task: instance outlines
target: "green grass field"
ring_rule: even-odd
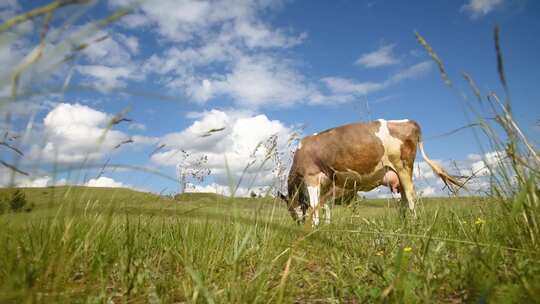
[[[395,201],[369,200],[333,208],[333,223],[316,229],[294,224],[282,202],[271,199],[234,199],[208,194],[188,194],[178,200],[127,190],[74,187],[24,189],[28,200],[36,205],[32,212],[0,215],[0,303],[51,302],[99,303],[171,303],[175,302],[226,303],[290,303],[440,302],[457,303],[461,302],[524,303],[538,301],[540,293],[539,251],[523,245],[521,232],[509,226],[510,221],[501,219],[500,203],[480,198],[424,199],[419,205],[419,219],[401,218]]]
[[[484,157],[485,169],[463,177],[470,181],[481,178],[491,198],[470,197],[422,199],[418,205],[418,219],[403,215],[395,200],[364,200],[333,208],[332,222],[313,229],[310,224],[296,225],[290,217],[283,202],[268,198],[230,198],[212,194],[185,194],[176,199],[124,189],[68,187],[22,189],[33,208],[30,212],[6,212],[6,202],[0,208],[0,303],[370,303],[540,303],[540,157],[535,142],[528,140],[513,117],[497,25],[493,32],[497,71],[504,93],[500,96],[493,91],[483,92],[478,88],[490,88],[492,84],[478,86],[470,74],[462,74],[476,98],[468,98],[433,48],[419,32],[415,33],[417,41],[437,66],[442,80],[461,102],[469,124],[442,135],[448,136],[462,129],[474,127],[478,150],[494,156],[491,163]],[[3,106],[34,96],[45,103],[50,91],[57,100],[56,80],[69,64],[70,72],[61,83],[61,93],[87,90],[85,86],[69,86],[72,64],[83,50],[108,38],[99,32],[130,11],[123,8],[101,19],[91,20],[88,28],[73,22],[88,10],[61,12],[67,18],[58,33],[72,33],[47,35],[51,19],[62,6],[89,1],[56,1],[8,20],[0,26],[0,32],[11,31],[17,25],[38,17],[43,19],[42,26],[32,26],[42,41],[5,75],[1,84],[12,93],[1,101]],[[30,129],[42,125],[35,118],[34,112],[24,128],[10,129],[11,123],[2,124],[6,132],[1,144],[15,155],[13,164],[24,164],[26,159],[16,145],[7,139],[11,132],[24,134],[21,146],[37,144],[41,132],[26,138]],[[121,121],[132,121],[125,116],[131,105],[110,119],[106,126],[93,126],[103,134],[95,141],[96,151],[101,148],[106,135]],[[2,43],[14,50],[38,38],[13,31]],[[177,97],[129,90],[105,91],[109,97],[119,93],[175,102]],[[281,168],[280,151],[277,144],[269,149],[262,140],[252,154],[262,145],[267,151],[260,168],[270,159]],[[151,168],[128,165],[108,165],[108,159],[103,167],[139,170],[155,176],[167,177]],[[20,175],[33,175],[27,172],[3,160],[0,165]],[[90,152],[77,167],[93,170]],[[11,195],[12,189],[0,188],[0,197]],[[250,157],[241,176],[256,163]],[[52,175],[56,177],[56,171],[65,165],[59,158]],[[16,121],[17,115],[8,111],[4,117]],[[39,161],[27,163],[37,170],[40,166]],[[201,136],[220,131],[212,128]],[[44,158],[44,169],[52,165]],[[95,34],[102,38],[86,41]],[[130,79],[118,76],[118,82]],[[529,96],[525,91],[517,97]]]

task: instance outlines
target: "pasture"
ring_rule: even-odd
[[[466,302],[523,303],[537,301],[540,294],[540,269],[538,252],[519,225],[515,225],[501,203],[491,199],[470,197],[422,199],[418,207],[418,219],[401,218],[394,200],[364,200],[333,208],[333,222],[315,229],[294,224],[282,203],[272,198],[231,198],[210,194],[185,194],[177,200],[124,189],[71,187],[25,188],[26,198],[36,206],[31,213],[7,213],[0,216],[0,303],[39,303],[62,302],[89,303],[303,303],[430,302],[455,303]]]
[[[505,17],[503,37],[497,24],[493,29],[493,53],[486,52],[485,29],[497,23],[495,18],[482,25],[478,20],[504,1],[484,1],[489,7],[476,12],[473,2],[429,7],[425,3],[405,8],[370,9],[350,6],[321,7],[308,27],[303,21],[317,4],[294,8],[281,19],[272,17],[265,1],[237,1],[229,8],[225,2],[160,1],[160,5],[144,1],[117,1],[125,5],[102,5],[101,1],[57,0],[48,4],[10,0],[1,9],[0,60],[7,67],[0,77],[0,124],[3,129],[0,192],[0,303],[527,303],[540,302],[540,155],[537,148],[540,122],[535,114],[534,75],[522,67],[536,59],[534,37],[538,10],[530,6]],[[283,202],[274,198],[238,198],[205,193],[185,193],[175,198],[120,188],[66,186],[22,188],[29,205],[11,187],[69,184],[74,176],[99,177],[73,181],[76,185],[130,187],[130,180],[149,174],[170,180],[168,186],[154,181],[133,185],[138,189],[185,188],[190,181],[205,189],[250,190],[275,193],[283,186],[300,139],[307,134],[358,120],[371,119],[372,110],[383,117],[418,119],[432,139],[440,138],[437,158],[454,167],[455,177],[465,180],[465,197],[421,198],[416,206],[417,218],[403,213],[396,199],[362,200],[332,207],[332,223],[314,227],[294,224]],[[347,138],[338,142],[340,150],[372,149],[361,140]],[[431,78],[419,79],[434,69],[451,93],[440,93]],[[412,198],[412,173],[400,174],[400,183],[408,186]],[[415,38],[422,52],[400,39],[404,32]],[[313,202],[318,199],[318,187],[304,181]],[[444,195],[431,183],[417,193]],[[394,159],[403,161],[402,146],[395,146]],[[358,153],[344,159],[379,160]],[[450,136],[469,128],[472,133],[455,140]],[[466,12],[473,23],[457,18]],[[484,58],[497,66],[484,67]],[[365,108],[353,103],[365,99]],[[392,135],[379,129],[370,133]],[[123,16],[132,21],[116,23]],[[411,166],[416,153],[409,153]],[[375,12],[392,14],[373,17]],[[440,169],[432,178],[442,177]]]

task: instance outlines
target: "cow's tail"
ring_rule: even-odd
[[[452,193],[456,194],[459,189],[464,188],[464,183],[457,179],[457,178],[450,175],[439,165],[435,162],[428,158],[424,150],[422,141],[420,140],[418,145],[420,149],[421,154],[424,160],[432,169],[435,174],[439,176]]]

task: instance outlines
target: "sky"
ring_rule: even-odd
[[[427,154],[455,174],[487,174],[483,168],[496,161],[500,152],[481,147],[473,131],[469,129],[447,136],[436,137],[475,121],[466,104],[478,103],[462,75],[464,71],[472,76],[484,96],[492,92],[504,97],[497,70],[493,38],[494,25],[499,25],[504,65],[515,117],[525,133],[537,144],[540,137],[539,110],[540,1],[525,0],[396,1],[204,0],[171,0],[149,1],[109,0],[60,8],[52,14],[45,33],[43,16],[23,22],[0,34],[0,112],[5,145],[0,146],[0,160],[22,172],[16,173],[6,165],[0,167],[0,185],[41,186],[60,184],[119,187],[170,194],[178,191],[177,176],[181,173],[210,173],[202,181],[189,177],[188,191],[206,191],[240,195],[263,192],[270,186],[282,188],[297,138],[344,124],[377,119],[414,119],[421,126]],[[418,192],[424,196],[447,195],[447,191],[421,158],[417,158],[415,181]],[[29,10],[45,5],[48,1],[8,0],[0,2],[0,23]],[[453,86],[445,86],[436,65],[415,38],[415,32],[421,34],[442,59]],[[96,23],[127,7],[130,13],[115,21],[98,27]],[[479,179],[469,194],[488,189],[487,184]],[[389,197],[388,189],[378,189],[369,195]],[[21,74],[13,97],[13,75]],[[40,45],[40,33],[47,34]]]

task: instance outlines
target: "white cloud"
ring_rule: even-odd
[[[40,173],[33,174],[29,176],[22,175],[18,174],[12,175],[12,171],[3,166],[0,166],[0,187],[9,187],[13,186],[18,187],[45,187],[55,185],[60,186],[66,184],[66,180],[62,178],[54,180],[51,176],[46,174]]]
[[[418,161],[414,163],[413,174],[413,179],[418,193],[422,196],[446,196],[450,193],[440,178],[435,174],[433,172],[430,166],[424,161]],[[450,175],[459,176],[466,175],[464,171],[470,169],[470,162],[466,160],[451,161],[436,159],[432,160],[444,168]],[[471,194],[472,192],[461,191],[461,194]],[[476,191],[476,189],[469,189],[472,190]]]
[[[257,108],[264,104],[285,105],[304,100],[309,97],[312,91],[304,81],[303,76],[291,69],[285,64],[278,62],[269,58],[245,58],[238,61],[230,74],[225,75],[224,79],[211,81],[207,84],[207,88],[202,87],[209,93],[229,95],[239,102],[239,104],[248,106],[251,108]]]
[[[193,48],[169,48],[164,56],[152,55],[144,67],[145,72],[166,75],[171,74],[175,77],[167,77],[167,85],[174,91],[180,89],[188,96],[194,100],[201,103],[220,96],[227,96],[232,98],[237,104],[251,108],[258,108],[267,105],[280,106],[303,102],[313,99],[323,97],[316,87],[303,77],[303,75],[288,62],[269,55],[251,55],[245,54],[245,50],[222,37],[197,49]],[[208,73],[198,71],[217,63],[226,63],[224,70],[217,73]]]
[[[261,1],[234,1],[222,0],[212,1],[190,0],[163,0],[161,1],[143,2],[134,14],[128,16],[122,23],[131,28],[154,26],[150,29],[157,31],[160,35],[168,40],[176,42],[183,42],[197,40],[204,40],[213,31],[217,29],[228,33],[249,47],[284,47],[296,44],[303,36],[296,37],[288,35],[281,30],[274,30],[268,25],[257,19],[258,14],[276,6],[280,1],[269,0]],[[133,1],[117,0],[110,1],[112,6],[124,6],[135,2]]]
[[[117,188],[132,188],[132,187],[121,182],[116,181],[113,179],[108,177],[102,176],[101,176],[97,178],[90,179],[85,185],[89,187],[98,187]]]
[[[20,182],[18,185],[20,187],[45,187],[49,185],[50,181],[50,177],[46,176],[48,177],[42,177],[34,179],[29,179],[25,181]]]
[[[287,141],[293,131],[278,120],[270,120],[266,115],[256,115],[243,112],[227,112],[217,110],[213,110],[199,114],[197,119],[187,128],[180,132],[165,135],[160,142],[166,145],[166,150],[153,155],[151,160],[160,165],[174,166],[183,160],[180,150],[184,150],[191,154],[194,160],[204,155],[208,157],[208,163],[204,166],[212,170],[211,177],[215,183],[224,187],[228,187],[231,180],[238,181],[242,172],[250,162],[254,163],[246,172],[242,187],[247,188],[251,182],[255,186],[272,184],[275,178],[272,172],[274,166],[270,160],[263,165],[263,160],[269,151],[262,143],[269,139],[273,135],[277,135],[277,149],[282,152],[286,149]],[[211,133],[207,136],[209,130],[225,128],[221,131]]]
[[[503,0],[469,0],[469,2],[461,7],[461,11],[469,14],[471,18],[475,19],[486,15],[491,12],[503,3]]]
[[[267,26],[260,22],[250,22],[246,20],[235,22],[235,29],[238,35],[243,38],[244,42],[248,47],[252,48],[263,47],[261,48],[278,47],[290,47],[299,44],[306,38],[306,34],[302,34],[299,36],[290,36],[279,30],[273,31]]]
[[[128,188],[138,190],[131,185],[116,181],[111,178],[103,176],[97,178],[93,178],[89,180],[84,184],[73,182],[69,182],[63,178],[58,180],[54,180],[51,176],[47,175],[31,177],[22,176],[18,175],[14,182],[14,187],[38,188],[54,186],[58,186],[73,185],[79,186],[80,185],[90,187],[124,188]],[[0,179],[0,187],[4,187],[11,186],[10,182],[4,179]]]
[[[332,93],[328,95],[323,94],[318,87],[293,68],[287,62],[277,60],[271,57],[247,57],[238,60],[233,66],[229,73],[222,75],[215,75],[211,78],[187,78],[180,77],[169,83],[170,87],[183,88],[188,96],[199,102],[204,102],[219,96],[229,96],[239,105],[253,109],[261,108],[268,105],[277,106],[286,106],[298,103],[326,104],[347,102],[354,99],[353,95],[363,95],[379,91],[405,80],[419,77],[429,72],[432,66],[431,62],[427,61],[421,62],[399,71],[382,82],[360,82],[350,79],[335,77],[325,77],[320,80]],[[163,65],[157,65],[166,73],[175,70],[178,63],[195,55],[190,53],[181,53],[177,50],[173,50],[173,57]]]
[[[27,178],[23,178],[19,177],[17,182],[16,185],[18,187],[39,188],[53,186],[63,186],[68,184],[64,178],[57,180],[53,180],[53,178],[49,176],[41,176],[43,177]]]
[[[440,196],[440,194],[435,188],[431,186],[426,186],[428,187],[422,188],[418,191],[420,196],[426,197],[435,196]]]
[[[395,194],[390,191],[388,187],[384,186],[381,186],[368,192],[357,192],[362,196],[368,198],[389,199],[396,199],[400,198],[400,194]]]
[[[5,0],[0,3],[0,10],[16,10],[20,8],[17,2],[17,0]]]
[[[129,36],[122,34],[118,33],[116,34],[121,44],[122,44],[133,54],[138,54],[139,52],[139,42],[137,37],[133,36]]]
[[[128,125],[128,129],[133,130],[139,130],[143,131],[146,130],[146,126],[145,125],[141,123],[132,122]]]
[[[2,80],[2,83],[9,83],[8,78],[11,74],[11,72],[14,67],[13,63],[19,62],[23,57],[21,47],[11,43],[0,43],[0,65],[7,69],[2,71],[0,75],[0,80]],[[4,95],[6,94],[1,94]]]
[[[284,37],[284,34],[275,34],[269,29],[265,29],[264,32],[269,34],[261,34],[256,31],[248,31],[249,25],[244,25],[239,27],[242,31],[239,32],[235,26],[231,24],[223,24],[220,30],[205,32],[203,38],[187,43],[176,43],[174,46],[167,49],[161,54],[154,54],[147,61],[144,67],[146,71],[159,74],[164,74],[171,73],[186,79],[193,78],[208,78],[208,74],[202,72],[206,66],[214,64],[226,64],[224,72],[230,71],[229,67],[233,67],[240,61],[254,56],[254,50],[257,54],[263,46],[279,48],[284,48],[300,42],[303,38],[291,37]],[[276,57],[272,57],[269,52],[264,55],[277,61]],[[279,38],[265,37],[274,35]]]
[[[38,149],[39,155],[34,147],[33,155],[36,156],[40,155],[44,160],[65,163],[69,163],[80,162],[87,158],[93,160],[101,158],[104,154],[113,149],[119,143],[127,139],[129,137],[120,131],[112,130],[106,131],[106,127],[112,116],[80,104],[69,104],[61,103],[47,114],[44,120],[45,137],[47,141],[42,149]]]
[[[63,103],[56,106],[44,119],[45,126],[55,129],[60,129],[74,125],[92,126],[103,125],[111,118],[105,113],[93,109],[87,106],[79,104],[67,104]]]
[[[498,151],[486,152],[483,156],[476,154],[472,154],[468,156],[468,160],[472,161],[471,168],[472,173],[478,176],[489,176],[492,172],[496,172],[498,167],[504,166],[505,162],[505,153]]]
[[[139,43],[137,37],[97,29],[88,24],[83,26],[75,26],[68,29],[52,27],[49,32],[47,41],[42,51],[41,59],[33,63],[22,75],[19,85],[19,94],[23,94],[25,89],[34,86],[38,83],[53,80],[62,82],[71,78],[66,66],[61,63],[72,62],[66,59],[73,58],[74,52],[78,46],[86,45],[86,47],[75,52],[79,56],[77,62],[83,66],[76,65],[75,70],[84,76],[84,81],[90,83],[103,91],[109,91],[114,88],[127,86],[127,80],[139,80],[144,79],[144,74],[141,68],[142,64],[138,64],[134,58],[139,52]],[[29,35],[15,35],[11,33],[5,33],[2,38],[6,40],[0,46],[0,65],[12,68],[0,74],[0,95],[7,95],[9,90],[7,85],[11,83],[13,69],[34,61],[40,49]]]
[[[487,176],[491,173],[490,172],[489,168],[484,161],[480,160],[481,161],[477,161],[471,164],[471,171],[478,176]]]
[[[121,188],[128,188],[140,191],[142,190],[127,184],[117,181],[110,177],[102,176],[88,180],[86,183],[82,183],[75,181],[68,181],[64,178],[56,179],[52,177],[48,174],[43,172],[30,175],[31,176],[26,176],[18,174],[14,176],[14,180],[11,180],[11,171],[4,167],[0,167],[0,187],[9,187],[13,186],[18,187],[37,188],[55,186],[61,186],[70,185],[79,186],[98,187]]]
[[[157,25],[157,29],[160,34],[171,40],[179,42],[188,40],[192,38],[192,32],[199,26],[203,27],[206,23],[211,9],[211,3],[203,1],[195,1],[187,0],[185,1],[160,1],[146,2],[141,5],[141,10],[151,22]]]
[[[239,1],[217,0],[178,0],[146,1],[112,0],[108,3],[113,7],[136,4],[135,12],[119,20],[122,25],[130,28],[131,32],[150,31],[159,33],[158,41],[152,41],[162,46],[164,51],[152,55],[144,61],[140,61],[142,43],[139,36],[84,26],[79,26],[65,33],[58,29],[51,29],[50,33],[52,37],[63,35],[69,38],[57,45],[50,45],[50,54],[56,54],[60,60],[71,53],[73,47],[87,42],[89,46],[79,52],[83,56],[74,70],[82,76],[82,80],[102,92],[107,93],[115,89],[128,87],[131,82],[145,79],[148,74],[155,74],[154,82],[169,88],[175,95],[181,93],[195,101],[201,103],[220,98],[230,99],[237,105],[257,110],[268,106],[288,106],[299,103],[324,104],[344,103],[354,99],[354,95],[378,91],[388,86],[390,82],[397,82],[413,76],[398,74],[384,82],[362,82],[336,77],[328,77],[318,81],[305,76],[294,62],[287,60],[282,50],[302,43],[306,38],[306,33],[296,33],[290,28],[275,27],[262,16],[281,5],[282,0],[243,0]],[[358,61],[367,66],[382,66],[398,62],[393,53],[394,45],[389,44],[372,53],[363,55]],[[5,63],[12,62],[11,57],[6,55]],[[2,61],[2,50],[0,50],[0,64]],[[54,64],[59,60],[47,60]]]
[[[136,14],[132,13],[120,19],[118,22],[126,27],[131,28],[141,27],[148,26],[150,22],[148,18],[142,14]]]
[[[312,103],[316,104],[327,103],[342,103],[352,100],[351,96],[339,94],[324,95],[316,85],[308,80],[287,61],[265,56],[245,56],[231,65],[231,70],[223,74],[214,74],[206,78],[188,77],[179,76],[167,84],[172,88],[178,88],[183,89],[185,93],[196,101],[202,103],[218,97],[230,97],[237,105],[251,109],[261,108],[267,106],[280,107],[300,103]],[[163,65],[155,65],[160,69],[171,71],[176,69],[177,60],[173,59]],[[204,56],[197,59],[203,60]]]
[[[379,91],[404,80],[418,77],[427,73],[433,65],[428,61],[421,62],[400,71],[381,82],[360,82],[350,79],[335,77],[322,78],[321,82],[330,90],[331,94],[324,94],[320,91],[319,87],[307,79],[285,61],[281,61],[271,57],[258,56],[254,57],[248,56],[240,59],[232,65],[231,71],[223,75],[215,75],[209,78],[187,78],[180,77],[170,82],[169,86],[184,89],[187,95],[200,102],[204,102],[219,96],[229,96],[238,104],[253,109],[260,108],[268,105],[277,106],[286,106],[298,103],[327,104],[347,102],[354,99],[353,95],[361,95]],[[154,66],[166,73],[176,70],[177,65],[188,58],[197,57],[195,53],[172,50],[173,56],[162,65],[150,62],[150,66]],[[206,61],[203,56],[198,58],[202,63]]]
[[[281,0],[251,0],[235,1],[221,0],[211,1],[197,0],[165,0],[157,2],[143,2],[123,25],[133,28],[144,27],[160,34],[162,43],[169,47],[160,54],[154,54],[142,65],[144,73],[152,73],[161,76],[160,80],[176,93],[178,90],[199,103],[222,96],[230,97],[239,105],[257,108],[269,104],[285,105],[304,101],[310,96],[318,100],[325,97],[314,90],[297,70],[273,51],[292,47],[306,40],[306,33],[296,34],[289,29],[276,28],[264,21],[261,15],[279,5]],[[113,0],[111,6],[128,5],[131,1]]]
[[[505,166],[509,164],[505,156],[504,152],[498,151],[492,151],[481,154],[470,154],[464,159],[452,161],[438,160],[434,160],[448,171],[451,175],[460,176],[463,181],[467,181],[465,188],[459,192],[465,195],[483,195],[489,192],[490,188],[490,177],[492,173],[496,174],[501,170],[505,170]],[[427,189],[428,194],[424,193],[424,196],[442,196],[447,195],[448,191],[444,189],[444,185],[438,176],[434,175],[428,164],[423,161],[415,162],[413,174],[415,183],[419,191]]]
[[[132,28],[143,28],[158,32],[161,37],[160,43],[169,46],[160,54],[153,54],[142,66],[143,74],[157,74],[160,83],[166,85],[175,95],[179,91],[196,102],[203,103],[222,97],[228,98],[237,105],[251,109],[258,109],[270,106],[288,106],[299,103],[320,104],[333,104],[347,102],[354,99],[354,95],[370,93],[381,90],[392,84],[425,72],[420,68],[428,66],[424,64],[404,70],[382,82],[359,82],[338,77],[329,77],[314,81],[304,76],[294,63],[283,58],[283,54],[274,51],[295,46],[306,39],[306,33],[296,34],[290,29],[275,28],[261,17],[264,13],[278,6],[282,2],[277,0],[258,1],[252,0],[233,2],[223,0],[209,1],[184,0],[180,1],[164,0],[157,3],[145,1],[123,25]],[[395,45],[387,44],[376,51],[362,56],[358,60],[358,64],[371,67],[400,63],[393,53]],[[102,81],[102,85],[125,85],[124,74],[117,73]],[[133,2],[126,0],[112,0],[111,6],[127,5]]]
[[[19,100],[15,102],[11,101],[8,101],[0,107],[0,115],[4,115],[7,113],[9,113],[15,118],[27,117],[32,115],[41,110],[48,109],[51,104],[51,102],[47,100],[43,100],[40,95],[40,98],[33,98],[26,100]]]
[[[102,65],[82,65],[77,67],[78,72],[88,77],[94,81],[94,87],[98,90],[104,92],[108,92],[116,88],[124,88],[127,84],[127,80],[133,79],[137,79],[138,76],[140,76],[128,67],[110,67]]]
[[[399,71],[393,75],[386,81],[386,85],[395,84],[393,83],[398,83],[404,80],[417,78],[426,74],[429,72],[433,65],[431,61],[424,61],[413,65],[405,69]]]
[[[399,71],[382,82],[359,82],[352,79],[337,77],[330,77],[322,78],[321,80],[335,95],[344,94],[363,95],[379,91],[408,79],[416,78],[426,74],[431,70],[432,64],[430,61],[424,61]]]
[[[384,66],[393,65],[399,63],[399,61],[393,53],[393,49],[395,48],[396,44],[388,44],[382,46],[377,50],[372,52],[361,55],[355,62],[355,64],[363,66],[367,68],[372,68]]]
[[[0,20],[4,21],[9,19],[15,16],[20,9],[20,6],[18,5],[17,0],[4,0],[0,2]]]
[[[96,29],[91,23],[80,26],[73,26],[68,29],[60,28],[51,28],[49,35],[51,41],[60,41],[48,45],[43,56],[46,60],[41,60],[37,65],[42,70],[51,69],[53,73],[59,69],[56,64],[73,55],[73,51],[77,46],[84,45],[85,47],[76,52],[78,60],[74,70],[84,76],[83,81],[95,87],[102,92],[108,92],[113,89],[125,87],[130,80],[142,80],[145,76],[142,65],[136,58],[139,54],[139,41],[137,36],[124,34],[110,30]],[[60,79],[64,79],[68,73],[61,73]],[[59,40],[58,37],[65,37]]]
[[[134,141],[135,144],[150,145],[152,145],[158,143],[160,139],[161,138],[155,137],[151,137],[136,135],[135,135],[130,138]]]
[[[132,63],[133,55],[137,54],[139,50],[139,44],[138,39],[134,36],[129,36],[118,33],[111,33],[104,31],[97,31],[84,40],[89,42],[88,47],[83,50],[82,53],[89,62],[102,65],[115,66],[127,65]],[[103,37],[107,37],[103,40],[99,40],[103,38]]]
[[[232,192],[231,191],[231,187],[222,185],[215,183],[211,183],[204,185],[190,185],[186,190],[186,192],[191,193],[213,193],[225,196],[230,196]],[[249,190],[244,187],[239,187],[234,194],[235,197],[248,197],[253,189]]]
[[[3,69],[0,73],[0,96],[9,96],[11,93],[11,77],[16,68],[26,55],[29,50],[28,41],[19,38],[19,34],[9,33],[2,33],[1,37],[2,40],[0,44],[0,65]],[[6,20],[1,17],[3,11],[0,9],[0,20]]]
[[[34,161],[50,163],[79,163],[85,160],[95,160],[103,158],[107,154],[116,151],[117,145],[130,138],[127,134],[113,129],[107,130],[107,127],[112,118],[112,115],[93,109],[85,105],[75,104],[59,103],[46,115],[43,121],[43,130],[38,134],[34,134],[35,139],[30,148],[29,158]],[[135,135],[133,138],[136,144],[150,144],[155,142],[155,139]]]
[[[423,180],[435,178],[433,171],[429,165],[424,161],[419,161],[415,163],[413,173],[413,178]]]
[[[202,151],[215,153],[219,153],[219,151],[226,150],[230,144],[227,140],[227,136],[230,132],[231,127],[238,118],[246,116],[246,114],[239,112],[225,112],[217,110],[211,110],[211,111],[200,113],[197,117],[193,112],[190,116],[197,119],[187,128],[180,132],[168,134],[162,137],[160,142],[168,147],[184,149],[192,149],[196,151]],[[213,133],[211,136],[203,137],[209,130],[216,129],[220,129],[226,127],[224,131]],[[157,162],[171,165],[175,165],[177,160],[167,161],[162,159]],[[160,157],[158,153],[156,158]]]
[[[331,90],[336,93],[349,94],[357,94],[362,95],[378,91],[385,87],[384,83],[370,82],[358,82],[354,80],[350,79],[343,78],[337,77],[327,77],[320,80]]]

